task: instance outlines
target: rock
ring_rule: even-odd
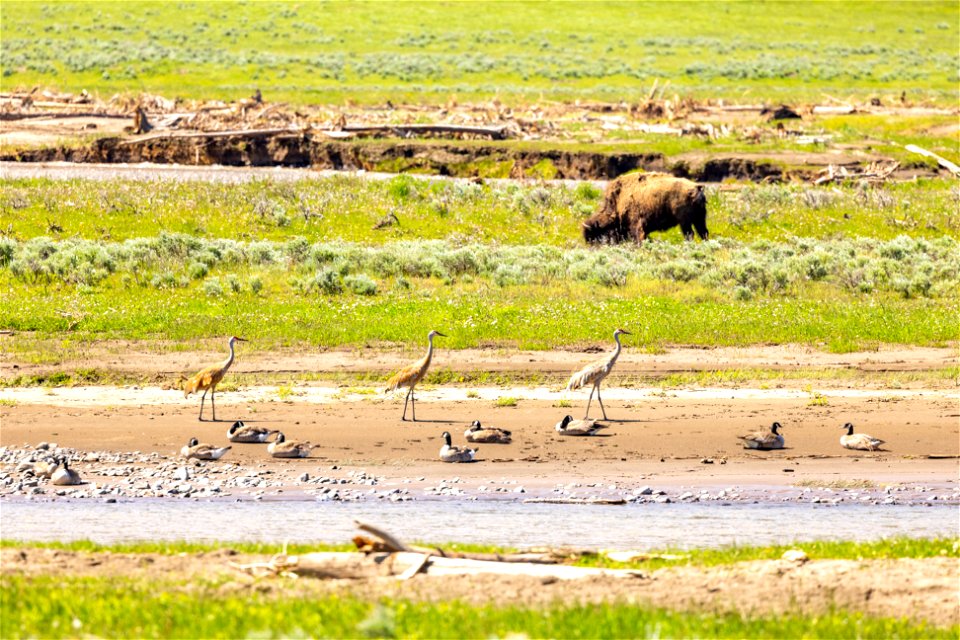
[[[304,472],[303,474],[299,476],[298,480],[301,482],[307,482],[311,479],[309,473]]]
[[[786,561],[795,562],[799,564],[802,564],[810,560],[809,556],[803,551],[799,549],[790,549],[783,553],[781,559]]]
[[[180,467],[174,474],[174,479],[179,481],[184,482],[190,479],[191,475],[189,469],[185,467]]]
[[[635,491],[635,495],[651,495],[654,491],[648,486],[644,486],[639,488]]]

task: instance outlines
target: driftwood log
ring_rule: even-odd
[[[278,555],[269,563],[240,567],[264,570],[275,573],[289,573],[299,576],[327,579],[366,579],[384,577],[394,577],[408,579],[418,573],[430,576],[461,576],[487,574],[549,578],[567,580],[598,576],[622,578],[643,578],[647,575],[642,571],[595,568],[553,564],[506,562],[443,557],[415,552],[383,552],[366,554],[361,552],[319,552],[292,556]]]
[[[949,171],[956,176],[960,176],[960,167],[952,162],[932,152],[912,144],[907,144],[905,149],[914,153],[936,160],[938,164]]]

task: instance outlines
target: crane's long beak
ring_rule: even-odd
[[[236,340],[239,341],[248,341],[247,339],[240,337],[236,337]]]
[[[436,335],[443,337],[449,337],[445,334],[443,334],[439,332],[436,332]]]

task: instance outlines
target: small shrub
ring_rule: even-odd
[[[204,262],[194,262],[189,265],[188,272],[191,279],[198,280],[207,276],[209,272],[209,268]]]
[[[377,283],[365,274],[355,274],[346,276],[343,280],[344,285],[356,294],[360,295],[371,296],[376,295],[378,290]]]
[[[248,282],[251,292],[255,295],[259,294],[263,288],[263,282],[260,276],[254,275],[249,278]]]
[[[495,406],[500,407],[513,407],[517,406],[518,402],[516,398],[508,396],[498,398],[495,402]]]
[[[325,268],[316,273],[310,285],[310,289],[320,292],[327,295],[333,295],[341,293],[343,289],[343,285],[340,275],[334,270],[329,268]]]
[[[215,278],[210,278],[205,281],[203,287],[205,294],[209,297],[214,298],[221,297],[224,292],[219,278],[213,277]]]

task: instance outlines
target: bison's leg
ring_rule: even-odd
[[[695,228],[698,235],[700,239],[705,241],[709,239],[709,233],[704,220],[699,220],[694,223]]]
[[[681,228],[685,241],[692,241],[694,237],[694,232],[693,227],[689,224],[681,224]]]

